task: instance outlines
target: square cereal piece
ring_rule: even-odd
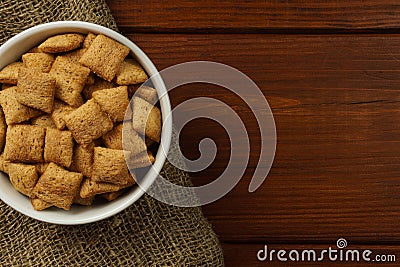
[[[125,188],[120,190],[119,191],[106,193],[101,194],[100,196],[109,201],[112,201],[116,199],[122,195],[129,190],[127,189],[129,188]]]
[[[116,74],[116,83],[120,85],[128,85],[137,84],[145,82],[148,78],[147,74],[146,73],[139,63],[133,59],[125,59],[121,64]]]
[[[132,156],[136,155],[147,150],[147,147],[143,138],[140,134],[133,129],[133,126],[131,121],[125,121],[124,124],[121,135],[123,136],[123,148],[125,151],[129,151],[131,155]]]
[[[136,97],[139,97],[145,100],[154,106],[158,99],[158,97],[157,90],[148,86],[141,85],[137,90],[135,94]]]
[[[121,64],[125,58],[129,53],[130,49],[127,47],[110,38],[103,35],[98,35],[93,41],[92,43],[80,60],[81,64],[91,69],[95,73],[107,81],[111,82],[115,76]]]
[[[36,184],[38,180],[38,175],[36,171],[36,167],[33,165],[20,164],[16,163],[11,163],[8,168],[10,180],[16,190],[25,195],[30,197],[32,195],[32,191]]]
[[[64,60],[68,60],[70,62],[75,64],[79,64],[79,61],[82,56],[86,51],[86,49],[84,48],[76,50],[57,56],[60,57]]]
[[[102,139],[104,143],[107,148],[122,150],[123,149],[122,142],[122,136],[123,124],[121,123],[117,125],[112,129],[112,130],[104,135],[103,135]]]
[[[10,161],[5,159],[4,154],[3,152],[0,156],[0,171],[1,171],[7,174],[9,173],[9,166],[11,163]]]
[[[82,198],[80,195],[80,189],[79,189],[76,196],[75,197],[73,201],[74,204],[80,204],[78,205],[88,206],[92,205],[92,204],[94,200],[95,196],[88,197],[86,198]]]
[[[12,87],[7,89],[0,92],[0,104],[2,107],[7,125],[9,125],[23,122],[43,114],[43,112],[39,110],[34,109],[24,105],[17,101],[15,89],[17,87]]]
[[[42,175],[46,169],[48,167],[49,163],[38,163],[35,165],[37,173],[40,175]]]
[[[159,143],[161,134],[161,113],[159,109],[146,101],[137,97],[133,97],[132,116],[132,123],[134,130],[142,134]]]
[[[99,147],[94,147],[94,153],[93,170],[91,180],[95,182],[105,182],[114,184],[119,185],[125,185],[129,183],[130,178],[130,174],[127,166],[125,160],[125,154],[127,154],[125,151]],[[129,153],[127,156],[129,157]]]
[[[19,70],[23,67],[23,63],[21,62],[16,62],[12,63],[3,68],[0,72],[0,83],[3,83],[15,85],[17,84]]]
[[[109,183],[98,183],[91,180],[91,178],[85,178],[83,182],[80,191],[80,197],[82,198],[86,198],[95,196],[95,195],[104,193],[117,191],[124,187],[117,185]]]
[[[151,164],[154,164],[155,163],[155,159],[152,152],[151,151],[147,151],[149,160],[150,160]]]
[[[78,64],[73,63],[69,60],[59,55],[56,59],[49,73],[56,79],[56,84],[55,97],[61,100],[74,107],[78,107],[83,104],[81,93],[86,83],[88,77],[90,73],[89,69]]]
[[[65,117],[69,114],[77,108],[75,108],[70,106],[61,101],[57,100],[54,101],[53,110],[51,116],[57,128],[57,129],[62,130],[65,128]]]
[[[119,122],[124,120],[126,110],[129,104],[128,94],[126,85],[114,88],[106,89],[97,91],[92,94],[93,98],[101,108],[111,119],[114,122]]]
[[[56,128],[56,126],[50,114],[47,114],[31,119],[31,124],[35,126],[40,126],[46,128]]]
[[[27,53],[42,53],[42,52],[38,47],[34,47],[29,50],[28,51]]]
[[[91,177],[92,173],[92,169],[94,152],[94,145],[92,142],[90,145],[84,146],[77,144],[74,145],[73,160],[71,165],[70,168],[71,171],[78,172],[82,173],[85,177]]]
[[[53,106],[54,97],[55,89],[55,79],[48,74],[38,72],[32,69],[22,68],[19,73],[17,86],[15,90],[16,94],[15,95],[17,99],[20,103],[32,108],[38,109],[47,113],[51,113]]]
[[[73,139],[71,132],[67,131],[61,131],[57,129],[52,129],[50,128],[46,130],[45,144],[44,153],[44,162],[53,162],[59,165],[67,168],[71,166],[72,161],[73,151],[74,144]]]
[[[94,83],[91,85],[87,83],[84,88],[82,92],[83,95],[86,100],[88,100],[92,98],[92,93],[100,90],[107,89],[115,87],[114,83],[108,82],[96,76],[94,78]]]
[[[38,181],[32,192],[35,196],[45,201],[65,210],[69,210],[78,191],[83,177],[81,173],[70,172],[57,165],[54,163],[49,163],[49,164],[45,171],[41,176]]]
[[[90,32],[90,33],[87,34],[83,43],[83,48],[89,48],[93,42],[94,40],[97,36],[96,34]]]
[[[34,210],[39,211],[49,208],[54,205],[51,205],[53,204],[44,201],[34,196],[33,198],[30,198],[31,205],[33,206]]]
[[[6,139],[7,124],[6,123],[4,113],[1,107],[0,109],[0,153],[3,152],[4,147]]]
[[[155,161],[155,159],[153,155],[150,151],[145,151],[130,157],[129,162],[129,167],[132,168],[141,168],[146,167],[152,165]]]
[[[84,40],[84,36],[80,34],[76,34],[70,33],[72,34],[63,34],[50,37],[41,44],[39,46],[40,51],[48,53],[58,53],[70,51],[75,49],[81,46]]]
[[[44,53],[27,53],[23,55],[22,54],[23,67],[33,69],[39,72],[48,73],[51,69],[52,65],[54,61],[54,56],[50,54]]]
[[[4,153],[5,159],[12,162],[31,163],[36,163],[43,162],[43,157],[45,137],[45,128],[36,126],[26,125],[15,125],[8,127],[6,135],[6,144],[4,149]]]
[[[78,143],[82,145],[86,145],[90,143],[94,140],[102,136],[113,128],[113,124],[109,117],[101,109],[99,105],[93,100],[88,100],[85,104],[73,111],[68,115],[65,118],[66,125],[73,135],[75,139]]]
[[[131,176],[129,176],[129,180],[128,184],[123,186],[110,183],[102,182],[95,182],[90,178],[85,178],[83,182],[80,191],[80,196],[84,198],[90,197],[99,194],[118,191],[124,188],[126,188],[135,184],[135,177]]]

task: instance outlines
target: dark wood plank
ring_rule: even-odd
[[[224,243],[222,245],[224,252],[226,267],[235,266],[248,267],[259,266],[343,266],[386,266],[398,266],[400,248],[397,246],[375,246],[371,245],[367,246],[363,246],[351,245],[343,250],[343,261],[331,261],[326,258],[328,257],[325,253],[324,261],[298,261],[294,262],[289,260],[285,262],[279,261],[275,254],[273,254],[273,261],[268,260],[262,261],[257,260],[257,252],[263,249],[265,245],[267,245],[267,251],[276,250],[276,251],[283,250],[287,251],[286,258],[291,250],[296,250],[301,253],[304,250],[315,250],[319,258],[321,251],[330,247],[333,249],[337,249],[334,243],[322,245],[321,244],[305,245],[272,244],[230,244]],[[348,250],[358,250],[360,254],[360,261],[351,261],[351,254],[347,254],[349,260],[346,262],[346,254]],[[365,250],[371,250],[370,262],[362,261],[362,252]],[[376,260],[392,258],[387,255],[395,255],[396,261],[377,262]],[[305,254],[305,259],[308,259],[308,254]]]
[[[332,242],[342,235],[352,242],[387,243],[400,244],[400,230],[398,220],[400,213],[400,102],[400,37],[396,35],[337,35],[333,36],[269,35],[213,35],[131,34],[131,38],[151,57],[159,69],[178,63],[194,60],[212,60],[228,64],[246,73],[259,85],[272,107],[277,125],[278,142],[275,162],[268,178],[259,190],[251,194],[247,192],[248,184],[257,162],[260,140],[254,118],[242,101],[228,93],[224,89],[197,84],[181,87],[171,93],[171,98],[174,105],[194,96],[209,96],[223,100],[241,115],[248,129],[252,146],[252,154],[245,176],[236,188],[221,200],[204,207],[204,211],[223,241],[244,242]],[[214,123],[204,121],[188,125],[181,137],[181,144],[186,155],[195,159],[198,155],[196,140],[210,135],[220,147],[217,160],[205,171],[193,174],[196,184],[205,183],[217,177],[223,170],[229,157],[227,141],[223,130]]]
[[[318,30],[327,29],[397,29],[400,25],[400,3],[394,0],[376,1],[369,0],[323,1],[314,0],[308,1],[301,0],[293,1],[233,1],[223,0],[213,1],[209,0],[205,1],[184,0],[172,1],[145,1],[109,0],[108,3],[120,27],[127,31],[138,32],[163,32],[167,31],[174,32],[218,32],[222,33],[231,32],[264,32],[280,30],[292,31],[301,30],[306,31],[312,29]]]

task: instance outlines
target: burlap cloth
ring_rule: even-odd
[[[0,266],[185,266],[223,266],[223,257],[219,242],[210,225],[204,217],[200,208],[180,208],[164,204],[144,194],[144,196],[126,210],[108,219],[95,223],[77,226],[62,226],[40,222],[20,214],[0,201]],[[25,29],[41,23],[60,20],[78,20],[96,23],[117,30],[116,24],[107,6],[103,0],[76,0],[34,1],[0,0],[0,44]],[[166,163],[161,174],[174,183],[182,185],[191,185],[190,179],[186,173],[174,167],[170,163]],[[178,146],[177,138],[175,134],[170,153],[174,154]]]

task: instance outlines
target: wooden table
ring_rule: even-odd
[[[349,249],[371,249],[376,254],[395,254],[400,265],[400,38],[400,2],[392,0],[379,1],[363,0],[329,1],[306,0],[288,1],[250,1],[206,0],[144,1],[110,0],[109,4],[121,30],[147,53],[159,69],[188,61],[207,60],[225,63],[242,71],[258,84],[271,106],[276,123],[278,141],[275,160],[267,181],[254,193],[247,192],[248,185],[256,167],[260,148],[260,137],[254,116],[244,102],[220,87],[194,83],[172,91],[171,100],[174,106],[193,97],[203,96],[216,98],[228,104],[240,115],[248,130],[251,142],[251,157],[243,179],[228,195],[216,202],[204,207],[204,211],[222,242],[227,266],[314,266],[318,263],[297,263],[259,262],[256,253],[266,245],[276,249],[324,249],[329,246],[336,247],[337,238],[346,238]],[[219,147],[217,158],[209,168],[192,176],[196,185],[208,183],[220,175],[228,163],[230,145],[223,127],[209,120],[200,119],[188,124],[181,135],[181,144],[184,154],[193,160],[199,156],[198,143],[204,137],[211,137]],[[337,266],[341,263],[325,261],[318,266]],[[343,266],[364,266],[365,263],[346,262]],[[370,266],[397,266],[393,263],[387,265],[374,262]]]

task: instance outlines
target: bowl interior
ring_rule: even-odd
[[[85,33],[92,32],[98,34],[103,34],[127,46],[131,49],[131,54],[145,69],[158,93],[159,97],[162,116],[162,122],[163,126],[160,145],[156,157],[156,161],[153,166],[145,176],[140,186],[136,186],[128,192],[119,198],[111,202],[103,202],[96,203],[92,206],[81,206],[73,205],[70,211],[66,211],[56,208],[52,208],[42,211],[35,211],[32,207],[28,198],[15,190],[5,174],[0,172],[0,199],[16,210],[28,216],[42,221],[59,224],[80,224],[94,222],[111,216],[121,211],[133,203],[142,196],[155,180],[165,161],[167,154],[163,151],[168,151],[171,140],[172,128],[172,120],[170,114],[171,109],[169,100],[165,86],[159,75],[151,77],[158,72],[154,65],[144,52],[127,38],[116,32],[104,27],[95,24],[83,22],[69,22],[56,22],[44,24],[31,28],[8,40],[4,45],[0,47],[0,69],[20,58],[22,54],[51,36],[64,33]]]

